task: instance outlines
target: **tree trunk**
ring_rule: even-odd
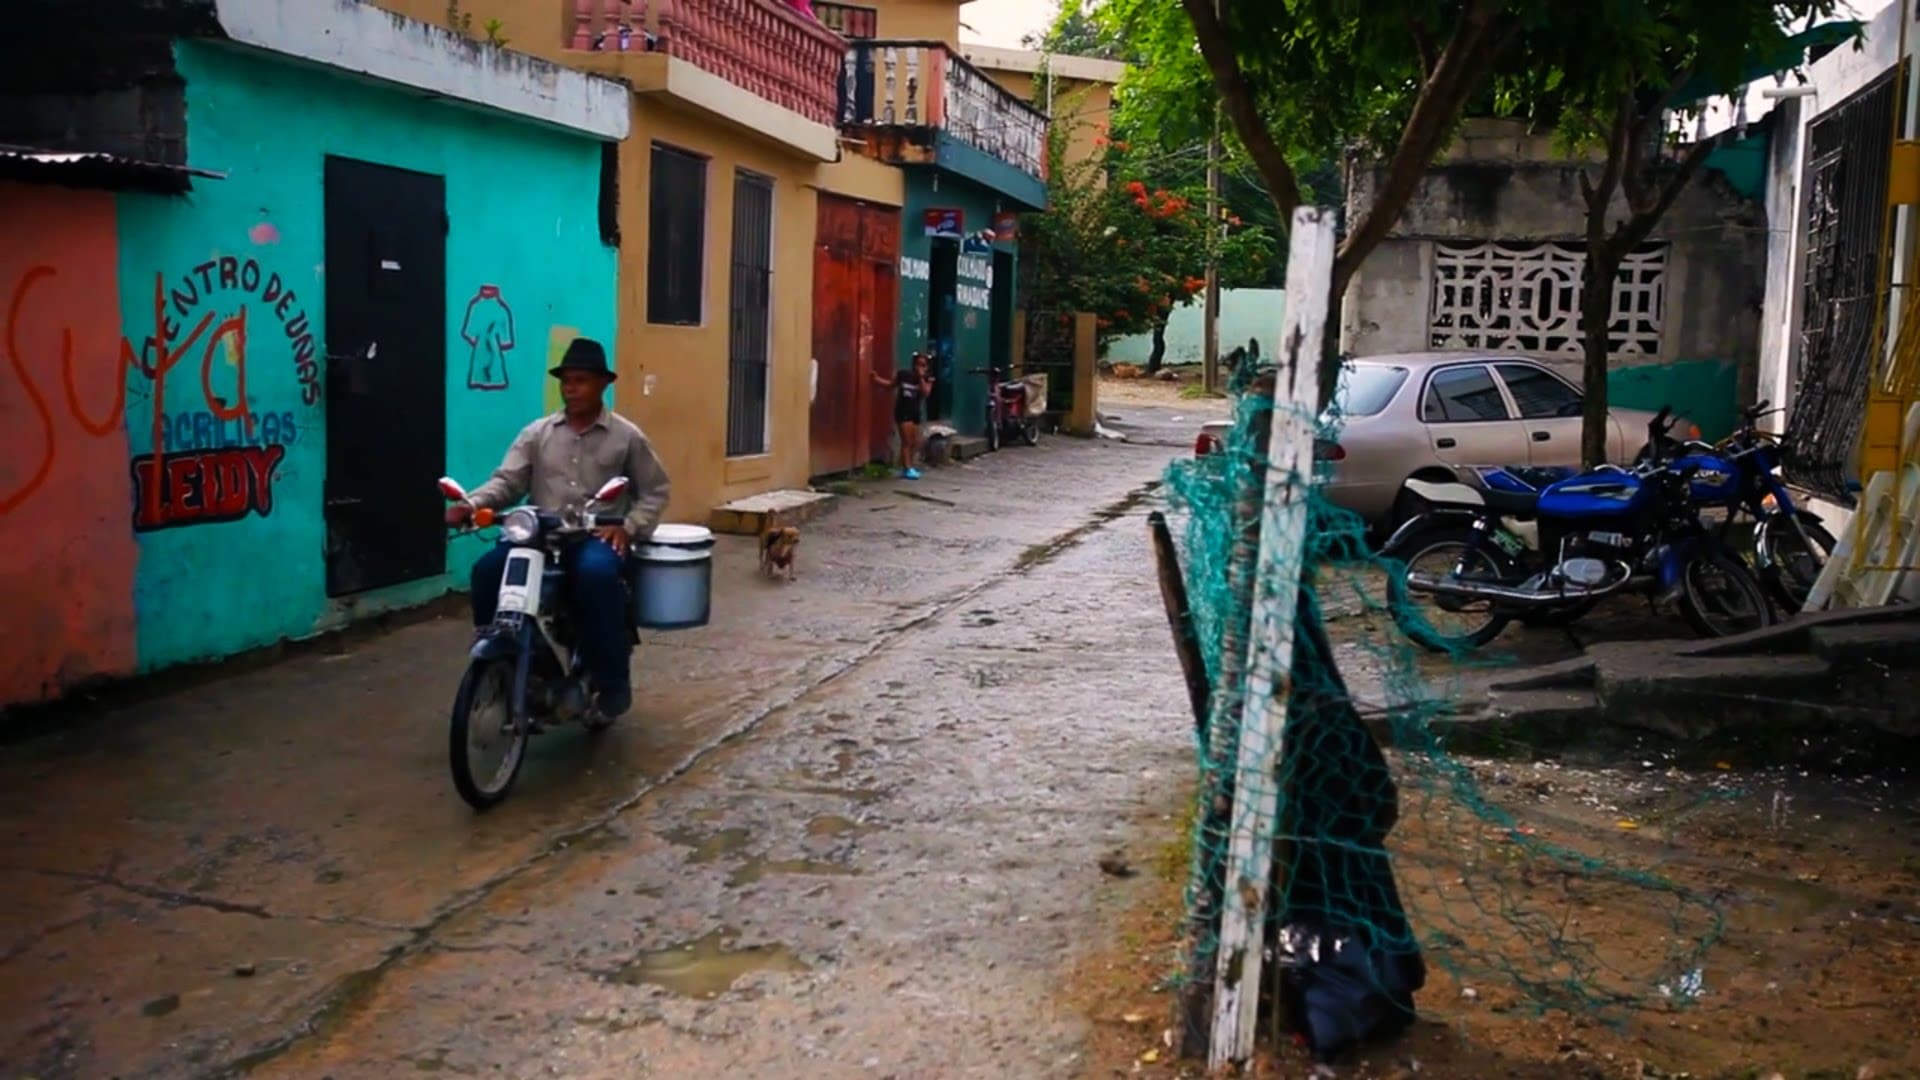
[[[1161,318],[1154,323],[1152,331],[1152,346],[1145,370],[1150,375],[1158,373],[1163,367],[1167,347],[1166,340],[1167,319]]]
[[[1589,469],[1607,462],[1610,425],[1607,387],[1610,328],[1613,287],[1618,265],[1610,244],[1589,244],[1583,278],[1581,319],[1584,341],[1583,386],[1582,464]]]

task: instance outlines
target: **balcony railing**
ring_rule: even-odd
[[[586,51],[664,52],[818,123],[835,126],[846,42],[841,37],[777,0],[575,0],[569,48]]]
[[[943,130],[964,143],[1037,177],[1045,176],[1046,114],[1003,88],[945,44],[935,41],[856,40],[847,44],[840,90],[840,125],[844,130],[866,127],[917,127]]]

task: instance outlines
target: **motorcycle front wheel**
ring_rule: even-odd
[[[476,810],[486,810],[506,798],[522,764],[529,736],[525,726],[514,722],[512,700],[513,666],[505,660],[475,660],[470,664],[454,699],[449,734],[449,757],[453,780],[461,797]]]
[[[1756,552],[1759,562],[1766,567],[1763,578],[1784,612],[1789,615],[1799,614],[1838,542],[1818,520],[1808,515],[1795,522],[1782,516],[1768,522],[1761,535],[1763,550]]]
[[[1715,638],[1728,637],[1773,625],[1773,609],[1759,582],[1743,561],[1722,549],[1703,553],[1688,562],[1683,571],[1678,605],[1684,618],[1703,637]]]
[[[986,421],[986,436],[989,452],[995,452],[1001,448],[1002,435],[999,411],[990,405],[987,412]]]

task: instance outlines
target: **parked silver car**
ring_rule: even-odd
[[[1354,358],[1344,366],[1334,400],[1341,418],[1337,438],[1316,448],[1316,457],[1332,471],[1325,490],[1331,500],[1360,514],[1370,525],[1390,529],[1408,509],[1401,496],[1408,478],[1454,479],[1453,465],[1578,466],[1580,461],[1582,391],[1539,360],[1515,353],[1429,352]],[[1645,446],[1652,412],[1612,408],[1607,458],[1615,464],[1630,464]],[[1196,440],[1196,454],[1215,452],[1224,444],[1230,421],[1207,423]],[[1698,427],[1683,419],[1674,430],[1675,439],[1698,438]]]

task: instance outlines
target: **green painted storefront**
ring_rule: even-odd
[[[935,165],[908,168],[900,250],[897,349],[898,365],[907,366],[914,352],[924,350],[935,355],[936,388],[929,417],[951,423],[962,435],[984,435],[990,378],[978,369],[1011,367],[1018,240],[994,234],[995,221],[1002,215],[1045,208],[1045,183],[979,151],[942,136]],[[928,211],[957,211],[957,235],[929,235]]]

